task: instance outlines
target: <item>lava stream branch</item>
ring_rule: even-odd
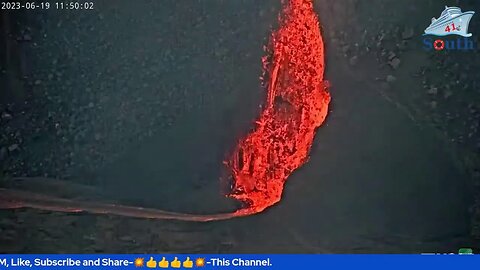
[[[325,120],[330,100],[327,83],[323,80],[324,68],[324,47],[317,16],[314,11],[312,0],[284,0],[282,12],[279,16],[279,28],[272,33],[266,56],[262,58],[264,69],[263,84],[267,92],[266,103],[252,131],[239,141],[230,158],[226,163],[232,171],[234,185],[229,197],[242,201],[246,206],[234,212],[205,215],[183,214],[154,209],[93,202],[85,202],[63,199],[10,189],[0,189],[0,208],[22,208],[27,207],[53,211],[70,212],[87,212],[101,214],[111,214],[131,217],[161,219],[168,219],[203,222],[226,219],[258,213],[280,201],[285,182],[291,173],[307,161],[316,130]]]

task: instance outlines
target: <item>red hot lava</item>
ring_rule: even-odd
[[[327,82],[323,80],[324,68],[324,47],[317,16],[314,11],[312,0],[287,0],[283,6],[283,11],[279,18],[279,29],[272,34],[270,47],[267,52],[271,56],[263,58],[265,74],[262,79],[267,90],[266,106],[256,123],[254,130],[239,142],[228,164],[232,171],[234,186],[232,192],[229,196],[245,203],[246,207],[237,211],[236,215],[241,216],[260,212],[280,201],[284,184],[290,174],[306,162],[315,135],[315,131],[324,121],[326,117],[330,100]]]
[[[284,184],[288,176],[307,161],[309,152],[314,138],[315,130],[322,124],[326,117],[330,100],[327,81],[323,81],[324,65],[324,49],[317,16],[314,12],[312,0],[289,0],[284,2],[283,11],[279,18],[280,28],[272,34],[268,57],[263,57],[264,69],[264,84],[267,90],[266,106],[256,123],[254,130],[239,142],[228,164],[232,171],[234,186],[230,196],[245,203],[246,207],[235,212],[204,215],[184,214],[154,209],[103,203],[70,200],[10,189],[0,188],[0,209],[29,207],[46,210],[68,212],[86,212],[102,214],[112,214],[130,217],[180,220],[202,222],[221,220],[258,213],[280,201]]]

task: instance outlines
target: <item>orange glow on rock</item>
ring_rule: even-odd
[[[147,208],[65,199],[11,189],[0,188],[0,209],[31,208],[72,213],[83,212],[102,214],[111,214],[129,217],[178,220],[201,222],[221,220],[258,213],[280,201],[285,182],[291,173],[307,161],[316,130],[325,120],[330,100],[327,82],[323,80],[324,68],[324,48],[318,20],[311,0],[284,0],[282,12],[279,17],[279,29],[273,33],[267,51],[268,56],[263,58],[264,72],[262,78],[267,94],[264,109],[256,122],[253,131],[241,140],[235,148],[231,157],[226,163],[232,171],[234,185],[229,197],[245,202],[245,207],[235,212],[204,215],[187,214]]]
[[[283,10],[279,17],[279,29],[271,34],[270,46],[266,49],[269,56],[263,57],[264,71],[263,82],[267,91],[267,98],[266,103],[253,131],[240,141],[231,158],[227,163],[232,172],[234,183],[233,190],[229,196],[245,203],[245,208],[238,210],[235,214],[241,216],[260,212],[280,201],[284,185],[289,175],[307,161],[316,130],[324,121],[326,117],[330,100],[327,82],[323,80],[324,68],[324,47],[317,16],[314,11],[312,0],[289,0],[284,3]]]

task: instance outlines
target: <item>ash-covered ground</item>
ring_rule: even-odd
[[[0,210],[0,252],[265,252],[392,253],[453,252],[460,247],[480,248],[480,137],[478,124],[480,119],[479,50],[439,52],[423,50],[422,33],[432,17],[438,17],[445,5],[458,5],[464,10],[480,10],[478,1],[413,1],[369,0],[315,1],[326,43],[327,79],[331,81],[332,105],[328,121],[318,132],[310,161],[288,180],[283,202],[258,216],[207,224],[142,220],[107,216],[63,214],[32,210]],[[251,128],[263,98],[263,92],[260,86],[261,58],[280,9],[280,1],[230,0],[173,1],[122,1],[112,4],[108,1],[95,1],[95,10],[73,11],[62,10],[2,12],[0,95],[0,162],[4,182],[13,176],[36,176],[59,179],[91,187],[95,190],[78,188],[78,197],[155,207],[168,210],[200,213],[231,210],[234,206],[222,196],[229,184],[223,182],[225,169],[222,163],[237,140]],[[474,15],[470,27],[474,41],[480,31],[478,15]],[[59,184],[57,194],[67,189]]]

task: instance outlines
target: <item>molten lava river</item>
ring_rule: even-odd
[[[265,103],[252,131],[239,141],[226,165],[231,169],[233,180],[233,189],[228,196],[244,203],[244,207],[233,213],[224,213],[208,215],[183,214],[153,209],[110,204],[74,201],[7,189],[0,189],[0,207],[7,208],[29,207],[56,211],[106,213],[134,217],[199,221],[209,221],[249,215],[261,212],[281,200],[284,184],[292,172],[307,162],[310,149],[315,135],[315,131],[324,121],[327,115],[330,98],[327,82],[323,79],[324,69],[324,47],[318,19],[311,0],[284,0],[282,4],[282,11],[279,17],[279,29],[273,32],[266,50],[266,56],[262,59],[264,71],[262,82],[267,92]]]
[[[230,196],[246,203],[246,208],[239,210],[238,214],[261,212],[266,208],[280,201],[284,184],[290,174],[307,161],[316,130],[324,121],[327,115],[330,98],[326,83],[323,79],[324,69],[324,47],[317,16],[314,11],[312,2],[307,0],[291,0],[285,3],[283,12],[280,16],[279,21],[280,28],[272,34],[270,48],[271,57],[263,57],[265,74],[263,79],[267,92],[266,106],[256,123],[255,129],[239,143],[231,159],[228,163],[232,170],[234,182],[234,187]]]

